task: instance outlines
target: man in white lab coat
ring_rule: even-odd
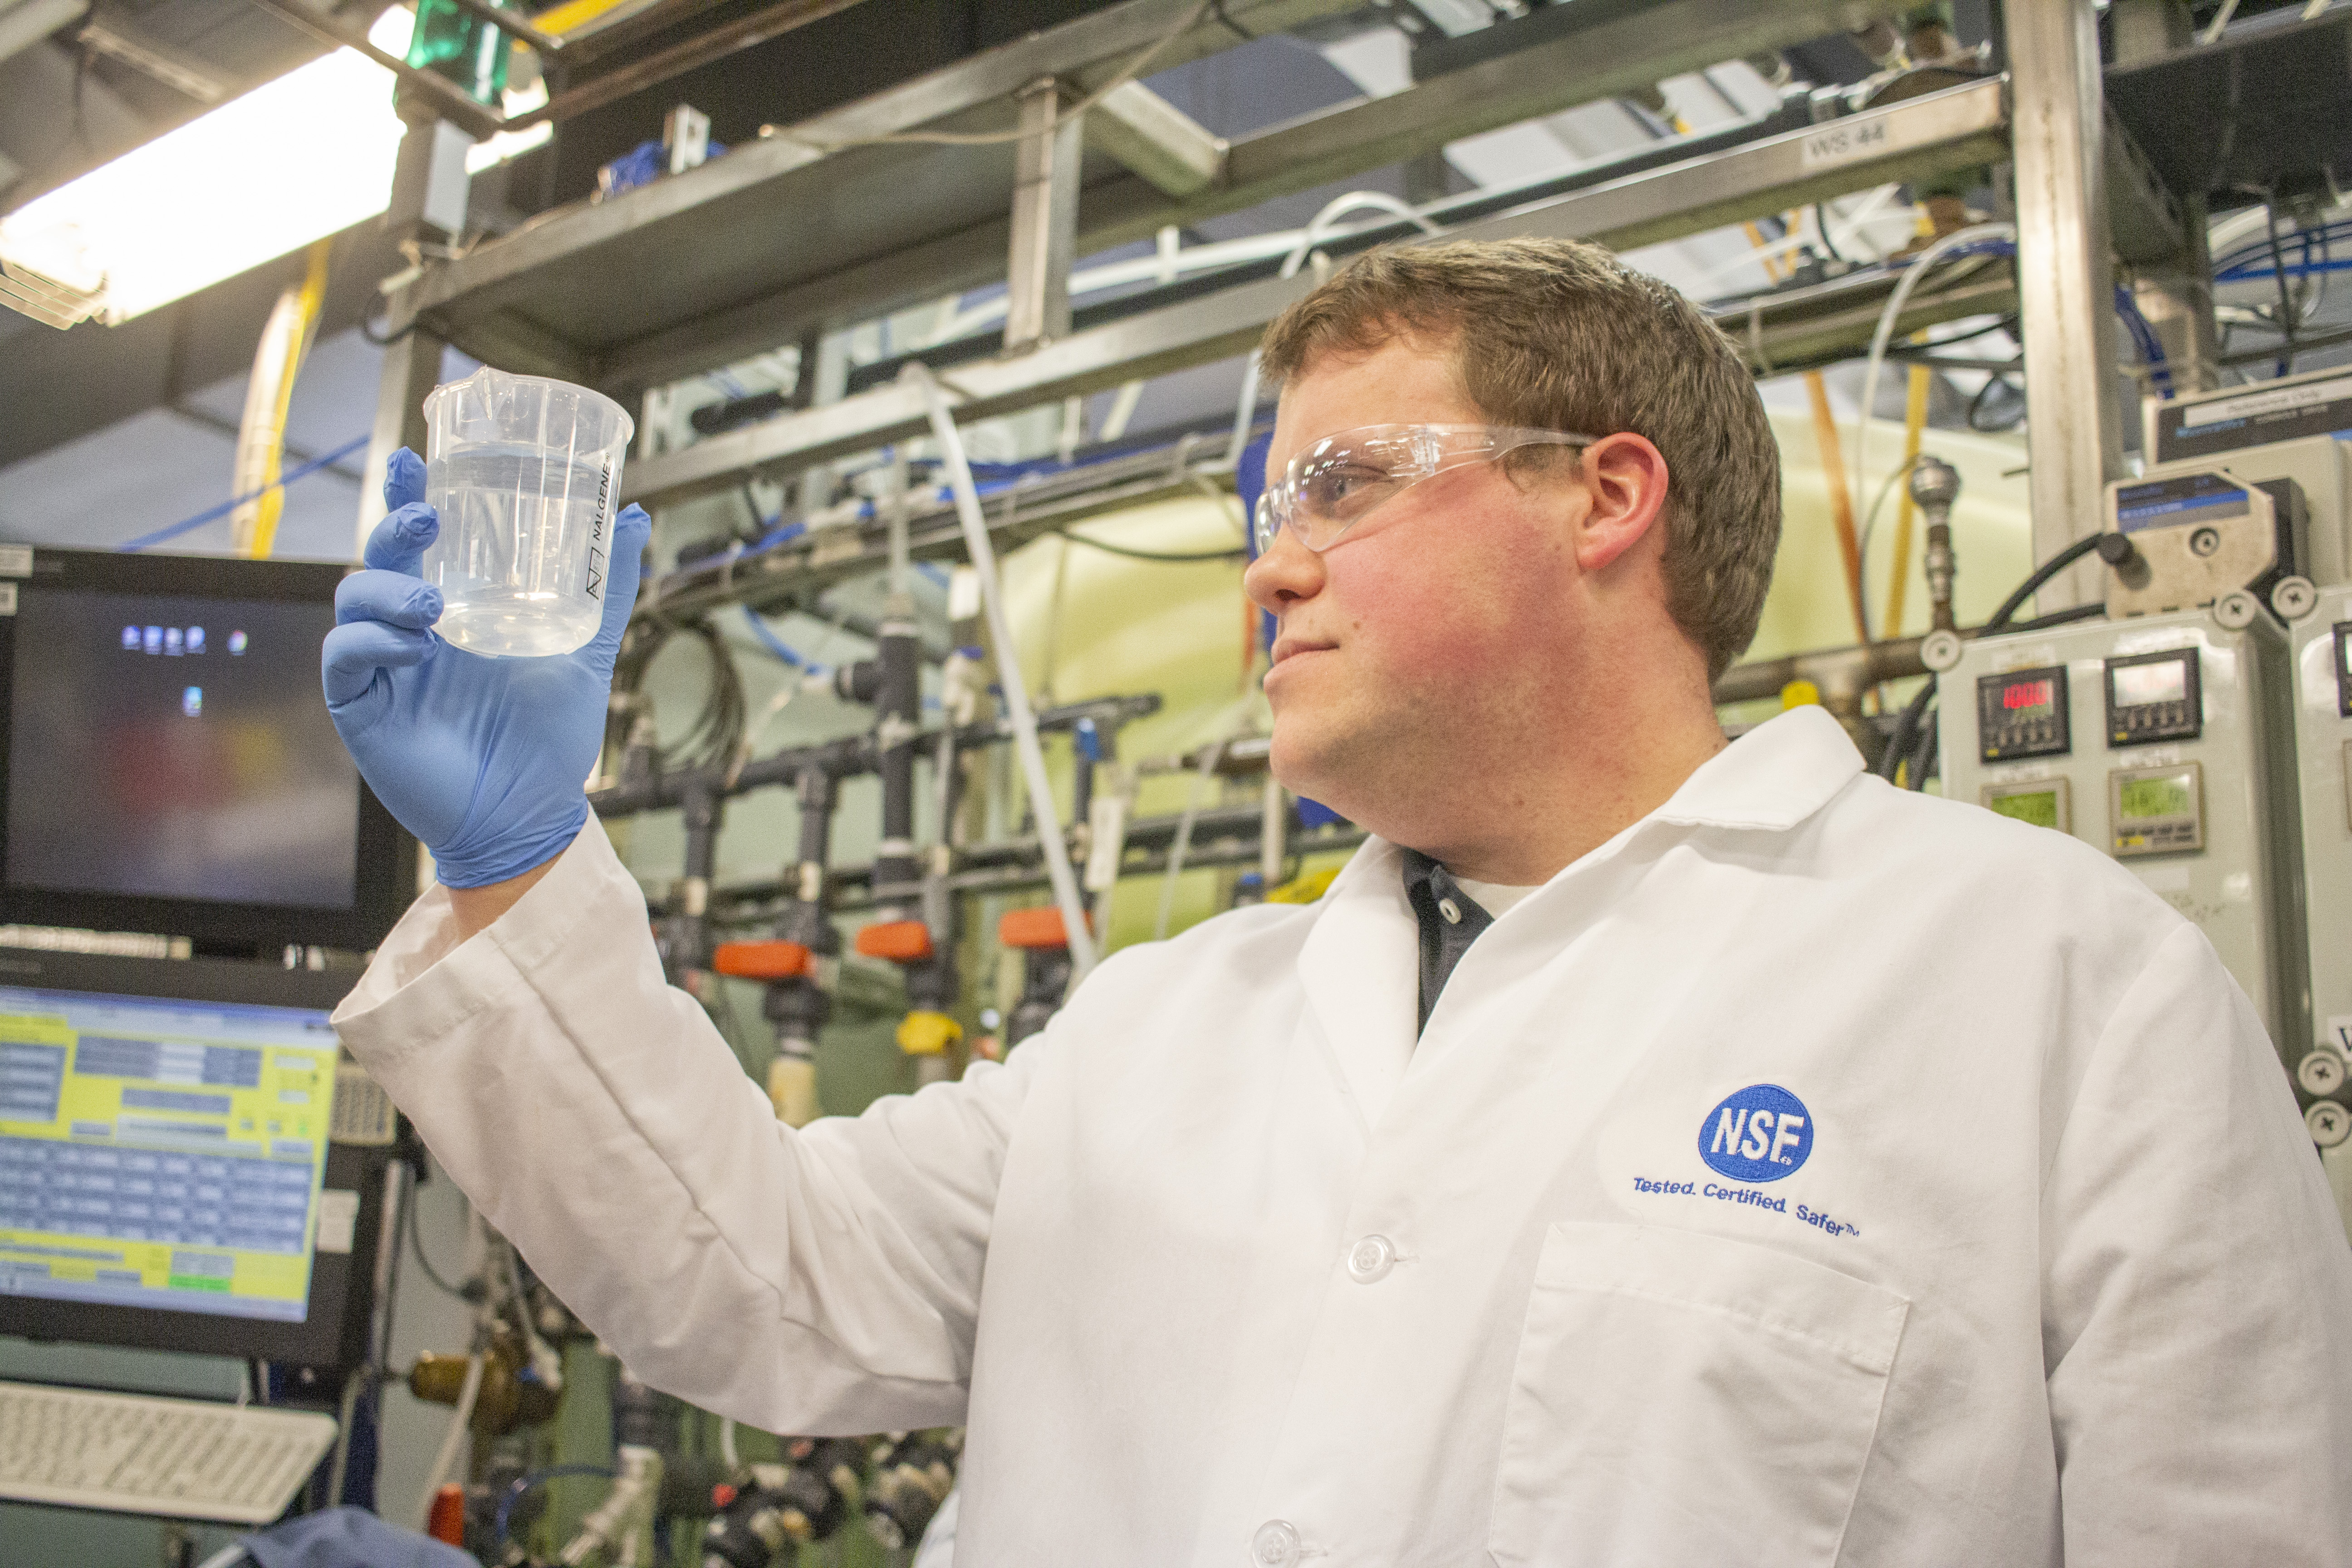
[[[1280,622],[1268,689],[1277,776],[1376,833],[1317,906],[1249,908],[1111,957],[1011,1063],[795,1131],[779,1126],[693,1000],[664,986],[637,889],[577,803],[601,712],[594,643],[573,675],[467,662],[425,632],[439,603],[402,575],[431,519],[412,504],[387,520],[326,651],[330,704],[378,791],[440,853],[445,883],[414,908],[337,1019],[348,1042],[533,1268],[650,1383],[763,1429],[824,1434],[968,1423],[960,1564],[1044,1565],[2352,1563],[2352,1262],[2271,1045],[2200,932],[2129,876],[2074,839],[1884,785],[1819,709],[1793,710],[1726,746],[1708,689],[1755,628],[1778,531],[1778,462],[1755,391],[1732,348],[1675,294],[1587,247],[1532,242],[1383,251],[1347,267],[1271,330],[1265,361],[1284,385],[1249,594]],[[626,615],[625,530],[606,633]]]

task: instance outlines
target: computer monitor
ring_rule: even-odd
[[[332,1140],[340,1048],[328,1017],[355,975],[203,960],[125,959],[0,949],[0,1334],[250,1357],[319,1368],[355,1367],[366,1358],[387,1151]]]
[[[326,713],[319,676],[320,643],[334,624],[333,594],[344,570],[331,564],[35,549],[26,577],[0,583],[0,922],[188,936],[204,951],[264,952],[290,943],[363,950],[378,944],[415,891],[415,847],[365,786]]]

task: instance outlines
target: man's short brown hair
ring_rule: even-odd
[[[1601,247],[1562,240],[1519,239],[1381,247],[1356,258],[1271,323],[1262,345],[1263,370],[1276,382],[1295,376],[1325,353],[1371,352],[1396,336],[1452,342],[1465,394],[1494,423],[1599,435],[1628,430],[1647,437],[1664,456],[1670,476],[1664,569],[1668,609],[1718,677],[1753,639],[1769,580],[1781,522],[1780,466],[1774,437],[1748,369],[1731,342],[1673,288],[1627,267]]]

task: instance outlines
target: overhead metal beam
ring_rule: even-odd
[[[76,40],[86,47],[127,65],[194,102],[209,105],[216,103],[228,95],[228,88],[209,69],[114,17],[90,19],[79,32]]]
[[[1454,141],[1649,87],[1665,78],[1851,27],[1904,8],[1902,0],[1577,0],[1574,5],[1546,7],[1486,30],[1499,50],[1515,33],[1540,40],[1426,79],[1399,92],[1344,105],[1232,142],[1220,184],[1173,208],[1157,202],[1122,217],[1108,200],[1088,216],[1087,241],[1091,249],[1145,237],[1159,227],[1240,209],[1439,148]]]
[[[1549,236],[1593,240],[1621,250],[1770,213],[1846,191],[1981,162],[2000,152],[2004,121],[2000,83],[1990,81],[1900,103],[1525,207],[1449,231],[1467,238]],[[961,365],[943,377],[965,418],[1004,413],[1243,353],[1255,344],[1274,315],[1314,286],[1312,275],[1257,280],[1080,332],[1025,355]],[[630,466],[624,476],[625,499],[659,504],[731,486],[749,471],[796,469],[915,435],[927,425],[927,409],[917,389],[895,384],[726,435]]]
[[[791,177],[835,159],[827,174],[871,172],[875,163],[907,163],[941,149],[880,147],[888,138],[981,110],[992,110],[992,129],[1011,129],[1014,96],[1043,76],[1062,76],[1085,88],[1160,40],[1198,9],[1197,0],[1129,0],[985,51],[785,128],[691,171],[551,216],[518,234],[484,243],[466,257],[432,268],[391,300],[394,326],[460,302],[494,307],[528,289],[552,262],[592,259],[606,248],[646,237],[683,246],[709,243],[711,214],[773,231],[820,194],[824,181]],[[1228,0],[1223,11],[1255,32],[1348,9],[1355,0]],[[1234,46],[1241,37],[1215,21],[1198,25],[1161,50],[1154,64],[1172,64]],[[444,321],[456,342],[466,342],[465,322]],[[254,0],[278,8],[298,0]]]
[[[1069,115],[1060,83],[1048,76],[1024,89],[1020,96],[1021,126],[1024,133],[1019,144],[1007,269],[1008,303],[1003,345],[1009,354],[1068,334],[1071,326],[1070,274],[1074,260],[1083,116]]]
[[[1003,204],[972,204],[971,182],[999,181],[1009,205],[1010,159],[966,161],[964,187],[937,194],[936,216],[860,194],[902,187],[923,154],[943,153],[870,144],[917,127],[1010,128],[1013,95],[1042,74],[1058,74],[1081,89],[1113,71],[1189,12],[1180,0],[1134,0],[927,75],[790,128],[695,171],[543,222],[431,270],[391,303],[394,326],[420,316],[469,353],[494,318],[532,316],[580,339],[571,358],[600,385],[619,390],[684,374],[827,326],[989,279],[1010,241]],[[1081,196],[1077,251],[1088,253],[1430,151],[1465,135],[1573,106],[1738,55],[1832,32],[1900,7],[1901,0],[1583,0],[1548,9],[1532,45],[1381,98],[1357,102],[1238,139],[1226,150],[1220,178],[1177,200],[1139,174],[1097,182]],[[585,289],[652,263],[654,252],[695,255],[712,281],[674,275],[663,302],[708,300],[630,331],[631,308],[584,310]],[[1169,46],[1153,68],[1283,26],[1348,8],[1351,0],[1225,0],[1217,16]],[[756,235],[767,284],[711,263]],[[792,215],[815,207],[841,214],[843,220],[803,239],[792,231]]]

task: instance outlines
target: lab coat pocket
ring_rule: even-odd
[[[1874,1433],[1908,1304],[1904,1297],[1790,1254],[1720,1237],[1636,1225],[1578,1223],[1552,1226],[1539,1259],[1506,1410],[1488,1547],[1496,1563],[1674,1568],[1711,1562],[1784,1568],[1833,1563]]]

